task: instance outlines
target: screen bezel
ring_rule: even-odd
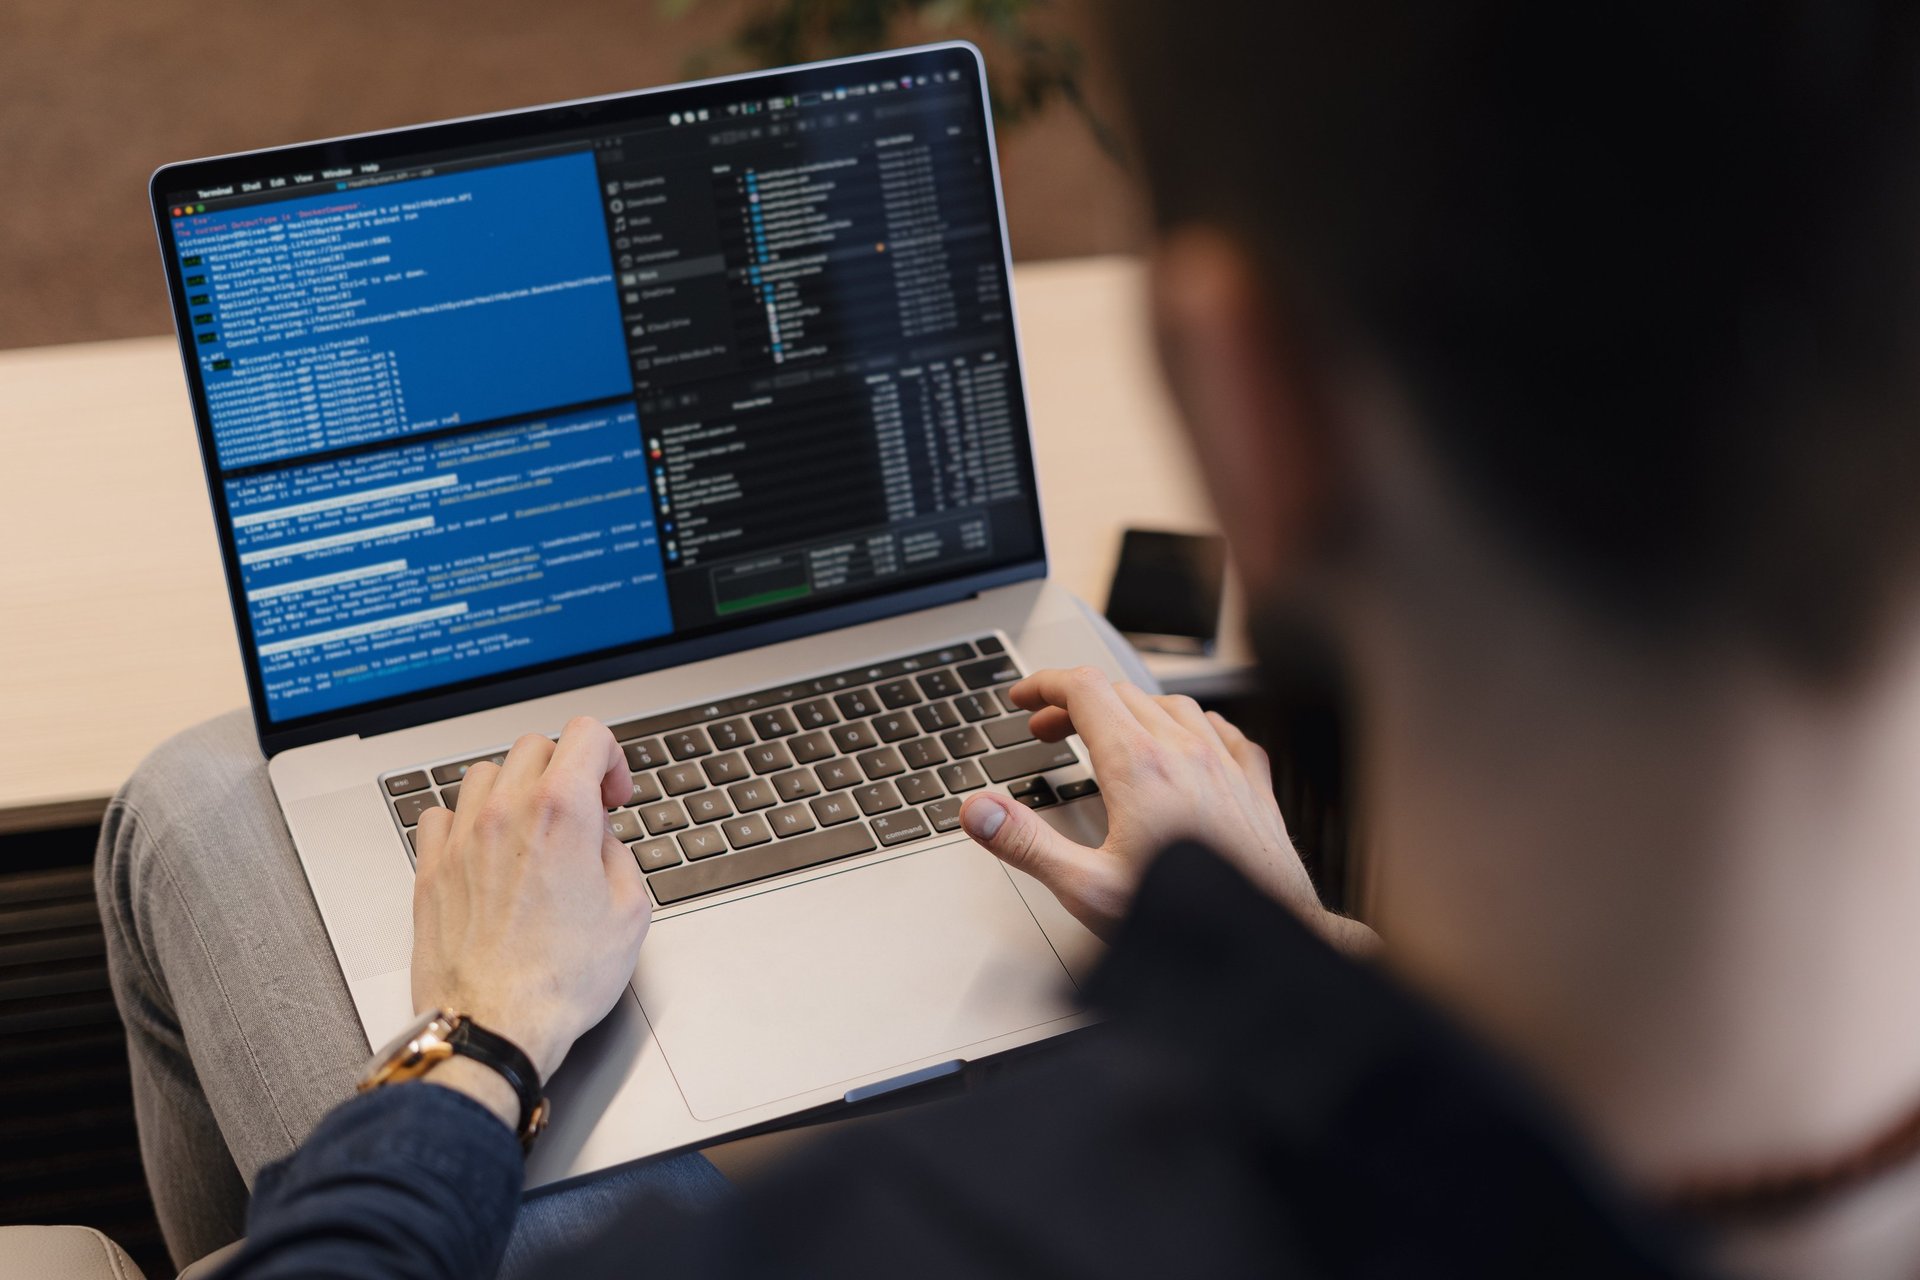
[[[370,736],[962,600],[991,588],[1046,576],[1047,558],[1000,175],[982,55],[969,41],[940,43],[209,158],[161,166],[150,178],[149,194],[175,321],[257,734],[267,757],[294,747],[351,735]],[[600,128],[679,107],[722,107],[748,81],[775,97],[819,88],[818,78],[848,66],[862,66],[873,77],[904,69],[966,69],[974,90],[973,107],[987,143],[999,252],[1014,347],[1011,358],[1024,430],[1024,456],[1035,556],[972,567],[948,575],[716,627],[683,637],[679,633],[283,721],[270,720],[199,368],[191,340],[187,296],[169,216],[172,194],[259,179],[265,160],[293,169],[339,168],[472,147],[506,145],[569,129]]]

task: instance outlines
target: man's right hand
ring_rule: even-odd
[[[1076,732],[1090,752],[1108,812],[1108,836],[1103,846],[1091,849],[1065,838],[1019,802],[993,792],[970,797],[962,811],[963,828],[989,851],[1043,883],[1077,919],[1098,935],[1109,939],[1126,911],[1144,868],[1163,848],[1183,838],[1209,846],[1331,942],[1349,952],[1370,950],[1377,940],[1366,926],[1324,910],[1288,835],[1274,793],[1267,753],[1219,714],[1204,711],[1190,697],[1149,695],[1131,684],[1111,682],[1098,668],[1040,670],[1011,687],[1013,703],[1031,713],[1034,736],[1054,743]]]

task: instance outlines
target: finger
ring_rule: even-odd
[[[637,911],[643,916],[649,914],[651,902],[644,883],[644,877],[631,850],[609,834],[603,843],[602,856],[611,900],[623,910]]]
[[[1160,695],[1153,700],[1179,726],[1217,751],[1222,757],[1231,758],[1223,740],[1205,712],[1193,698],[1185,695]]]
[[[961,812],[962,828],[978,843],[1011,866],[1028,873],[1059,896],[1070,880],[1082,873],[1086,860],[1096,852],[1067,839],[1019,802],[994,792],[982,792],[968,799]]]
[[[454,821],[453,812],[437,805],[422,812],[416,824],[415,845],[416,872],[425,872],[431,865],[437,865],[446,849]]]
[[[505,784],[516,788],[528,784],[543,773],[555,749],[553,741],[540,734],[528,733],[515,740],[501,768],[501,777]]]
[[[1063,708],[1045,707],[1031,714],[1028,727],[1035,737],[1048,742],[1060,742],[1075,732],[1071,718]]]
[[[547,767],[547,774],[558,774],[586,789],[598,793],[604,808],[617,808],[632,798],[632,778],[627,763],[610,730],[603,724],[589,717],[575,717],[564,728]]]
[[[1070,669],[1045,669],[1014,685],[1012,696],[1017,705],[1037,710],[1049,706],[1064,709],[1072,726],[1071,732],[1078,733],[1096,758],[1105,753],[1123,753],[1138,740],[1142,730],[1137,716],[1131,712],[1106,675],[1093,666]]]
[[[1058,742],[1077,732],[1071,715],[1066,708],[1049,705],[1043,705],[1030,716],[1029,727],[1035,737],[1047,742]],[[1111,686],[1136,719],[1140,720],[1140,710],[1153,700],[1151,695],[1140,694],[1143,702],[1131,696],[1129,691],[1140,693],[1135,687],[1125,681]],[[1157,736],[1166,736],[1170,731],[1169,726],[1156,714],[1141,726]]]
[[[1267,796],[1272,797],[1274,793],[1269,754],[1261,747],[1252,741],[1236,726],[1216,712],[1207,712],[1209,719],[1231,756],[1246,775],[1253,786]]]
[[[1120,682],[1114,686],[1117,695],[1142,728],[1155,737],[1164,740],[1178,740],[1187,736],[1185,730],[1169,715],[1156,698],[1129,682]]]
[[[463,842],[468,838],[478,815],[486,804],[499,779],[501,769],[490,761],[481,761],[468,768],[462,779],[457,809],[455,810],[450,839]]]

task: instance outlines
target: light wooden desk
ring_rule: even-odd
[[[0,833],[91,821],[138,760],[167,735],[247,700],[192,421],[173,337],[0,352],[0,418],[7,461],[0,468],[0,785]],[[1102,258],[1021,266],[1016,281],[1049,544],[1056,575],[1097,606],[1103,605],[1124,525],[1193,530],[1211,527],[1199,485],[1153,373],[1138,297],[1142,275],[1132,259]],[[1162,680],[1194,691],[1231,680],[1246,667],[1236,604],[1230,599],[1221,658],[1150,661]]]

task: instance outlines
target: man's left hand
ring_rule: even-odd
[[[607,830],[606,810],[628,802],[633,782],[610,730],[590,718],[570,721],[557,742],[532,733],[516,741],[502,765],[476,764],[465,775],[456,812],[429,808],[419,821],[415,890],[412,989],[415,1009],[450,1008],[514,1042],[531,1058],[543,1080],[550,1078],[578,1036],[606,1016],[631,978],[650,919],[649,895],[633,855]]]

